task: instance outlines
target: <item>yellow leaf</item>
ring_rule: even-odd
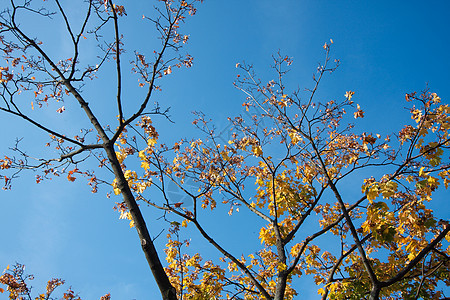
[[[252,149],[252,153],[253,151],[254,155],[258,157],[262,155],[263,154],[261,146],[254,146]]]
[[[428,177],[428,182],[430,185],[434,185],[437,181],[437,179],[431,176]]]
[[[121,192],[119,188],[114,188],[114,193],[115,195],[119,195]]]
[[[141,168],[144,168],[146,170],[150,169],[150,166],[148,162],[144,161],[142,162],[141,163]]]
[[[149,138],[147,141],[148,146],[154,146],[157,142],[156,138]]]
[[[302,140],[301,136],[296,133],[298,132],[292,131],[290,132],[289,133],[289,137],[291,138],[291,142],[293,145],[297,144],[297,143],[302,141]]]
[[[223,151],[220,153],[223,159],[223,160],[227,161],[231,160],[230,159],[227,152]]]
[[[356,93],[352,91],[348,91],[345,93],[345,97],[350,101],[352,97],[352,96]]]
[[[287,267],[286,264],[282,263],[283,262],[278,262],[278,270],[281,271],[286,270]]]
[[[144,192],[147,187],[147,184],[143,182],[139,183],[137,183],[136,186],[136,192],[140,193],[141,195]],[[151,184],[151,182],[148,183]]]
[[[386,199],[392,197],[396,192],[398,187],[397,183],[393,181],[390,181],[383,185],[381,190],[383,197],[384,198]]]
[[[139,151],[139,154],[138,155],[141,160],[145,160],[146,156],[145,155],[145,150]]]
[[[424,172],[425,167],[421,167],[420,171],[419,172],[419,176],[423,177],[421,176],[425,175],[427,174]]]
[[[356,119],[359,118],[363,118],[364,116],[364,112],[361,108],[359,104],[357,104],[357,110],[354,114],[354,118]]]
[[[132,220],[132,217],[129,211],[121,211],[120,214],[119,219],[127,219]]]
[[[435,103],[439,103],[441,99],[436,93],[431,93],[432,98],[433,97],[432,101]]]
[[[321,287],[318,291],[318,294],[322,296],[323,295],[325,294],[325,290],[322,288]]]
[[[116,151],[116,155],[119,162],[120,163],[122,163],[126,157],[126,154],[125,154],[121,152]]]
[[[376,198],[378,197],[379,193],[378,183],[372,183],[368,188],[367,186],[365,190],[367,197],[367,199],[371,202]]]

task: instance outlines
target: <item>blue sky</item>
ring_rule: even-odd
[[[232,83],[237,73],[236,63],[244,61],[253,64],[259,75],[265,80],[270,80],[273,75],[270,71],[271,55],[279,50],[295,59],[288,80],[292,90],[313,86],[311,78],[317,65],[323,58],[323,44],[333,38],[332,56],[341,60],[341,65],[335,73],[326,77],[317,96],[325,100],[342,98],[346,90],[356,91],[355,99],[367,113],[361,125],[368,130],[383,133],[400,128],[401,123],[409,119],[404,100],[405,93],[426,88],[426,84],[447,103],[450,94],[448,49],[450,49],[450,1],[348,1],[238,0],[220,1],[206,0],[198,9],[198,14],[187,22],[183,31],[191,36],[186,50],[195,57],[193,68],[177,70],[163,80],[163,89],[154,99],[163,107],[171,107],[172,124],[162,119],[154,119],[163,141],[172,142],[185,137],[194,137],[198,134],[190,124],[193,120],[192,111],[202,111],[215,120],[218,128],[226,128],[226,117],[240,114],[245,96],[233,87]],[[27,265],[28,271],[37,275],[34,285],[37,291],[44,287],[43,282],[53,277],[63,277],[83,299],[95,299],[110,291],[114,299],[154,299],[159,298],[136,235],[112,208],[118,198],[106,199],[105,194],[110,188],[101,188],[98,194],[92,194],[82,179],[70,184],[65,178],[55,179],[38,185],[34,183],[34,173],[23,172],[10,191],[1,191],[0,224],[1,228],[0,269],[17,261]],[[4,129],[1,133],[0,154],[7,154],[16,137],[24,137],[23,143],[31,153],[45,154],[46,135],[18,120],[1,113],[0,124]],[[124,2],[128,16],[122,19],[126,43],[145,49],[154,45],[153,33],[140,30],[143,1]],[[107,104],[113,94],[108,85],[109,76],[94,88],[86,88],[94,108],[106,120],[114,120],[115,114]],[[43,112],[41,119],[56,126],[62,126],[75,134],[79,127],[72,125],[80,115],[69,110],[78,110],[79,106],[69,101],[64,104],[69,113],[54,115],[54,106]],[[62,39],[64,33],[62,26],[50,26],[53,38],[48,40],[55,55],[63,55],[68,51]],[[154,211],[143,209],[152,235],[156,235],[164,228],[155,219],[160,216]],[[238,215],[231,218],[229,231],[235,234],[246,220]],[[214,250],[200,240],[194,240],[193,247],[198,246],[214,257]],[[237,253],[242,246],[240,242],[249,236],[244,236],[229,244]],[[219,223],[213,229],[224,239],[230,234],[223,231],[223,225]],[[315,288],[308,288],[300,299],[317,296]],[[74,17],[78,12],[74,1],[66,1]],[[161,256],[164,242],[162,238],[156,241]],[[29,30],[41,29],[30,23],[25,23]],[[444,210],[440,214],[448,219],[449,212]],[[10,1],[0,0],[0,8]],[[0,294],[0,299],[6,299],[6,294]]]

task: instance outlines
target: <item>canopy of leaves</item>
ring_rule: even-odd
[[[25,0],[0,13],[0,39],[3,61],[0,67],[0,110],[21,119],[51,135],[46,147],[54,147],[57,156],[50,158],[35,158],[16,145],[13,149],[16,155],[0,159],[1,177],[9,190],[12,181],[24,169],[39,170],[36,181],[63,175],[71,183],[84,176],[95,193],[99,184],[106,183],[115,195],[123,197],[115,205],[119,218],[128,220],[131,228],[136,228],[143,251],[164,299],[290,299],[301,296],[303,279],[313,281],[321,299],[438,299],[444,296],[442,287],[450,285],[450,221],[437,218],[430,205],[447,201],[440,190],[447,190],[450,180],[450,107],[435,93],[428,90],[406,94],[410,122],[386,135],[377,133],[379,124],[373,124],[372,131],[359,131],[355,125],[368,114],[355,100],[357,93],[345,90],[334,100],[317,99],[317,92],[324,76],[335,71],[340,61],[330,59],[331,40],[323,46],[325,57],[313,77],[313,86],[304,92],[285,85],[285,79],[293,63],[292,59],[279,53],[273,56],[273,78],[263,82],[250,64],[236,64],[239,73],[234,84],[246,97],[243,114],[230,119],[230,139],[224,143],[219,140],[214,122],[199,112],[194,123],[201,133],[197,139],[184,139],[172,145],[162,144],[154,116],[170,117],[157,105],[150,111],[148,105],[153,93],[160,90],[158,81],[178,68],[192,66],[192,56],[178,54],[189,37],[179,32],[186,17],[195,13],[195,1],[159,1],[156,18],[142,17],[155,27],[161,42],[160,48],[147,55],[136,51],[128,69],[137,77],[137,87],[144,90],[138,103],[124,100],[122,63],[125,47],[119,28],[120,18],[126,16],[126,8],[109,0],[85,1],[86,14],[79,27],[72,26],[59,0],[54,2],[55,13],[32,6],[33,1]],[[56,14],[62,17],[73,48],[73,56],[54,59],[39,40],[26,34],[16,20],[22,12],[48,18]],[[72,136],[31,118],[21,99],[32,96],[31,109],[44,108],[51,102],[73,101],[80,105],[89,127],[79,124],[81,134]],[[96,80],[97,71],[110,63],[116,72],[115,100],[117,119],[115,126],[104,124],[85,97],[83,85]],[[237,213],[244,214],[251,220],[242,224],[241,231],[245,233],[257,232],[260,247],[253,249],[243,245],[240,253],[230,250],[230,240],[222,240],[209,233],[212,226],[205,217],[214,214],[232,215]],[[142,206],[152,206],[167,224],[164,269],[141,212]],[[12,270],[7,269],[0,279],[12,299],[32,298],[22,266],[18,265]],[[192,249],[190,240],[184,238],[194,230],[214,247],[218,255],[210,257],[200,249]],[[86,36],[98,42],[98,55],[94,63],[79,54]],[[64,283],[60,278],[48,281],[47,290],[35,299],[49,299],[56,288]],[[186,196],[183,201],[172,201],[168,194],[168,185],[174,185]],[[104,179],[88,168],[90,160],[108,170]],[[70,288],[62,299],[80,299]],[[64,114],[66,106],[60,106],[55,113]],[[187,180],[195,184],[194,191],[187,186]]]

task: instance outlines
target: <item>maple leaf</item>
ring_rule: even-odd
[[[76,168],[68,172],[67,179],[72,182],[76,180],[76,177],[73,176],[74,173],[79,173],[79,170]]]
[[[354,118],[356,119],[359,118],[363,118],[364,116],[364,111],[362,110],[361,109],[359,104],[357,104],[357,110],[354,114]]]
[[[369,144],[373,145],[376,141],[377,139],[371,135],[367,135],[369,136],[364,136],[363,139],[363,143],[366,144],[368,143]]]
[[[262,155],[263,153],[261,146],[257,145],[259,146],[253,146],[252,149],[253,154],[258,157]]]
[[[350,101],[355,93],[356,92],[351,91],[347,91],[345,94],[345,97],[348,98],[346,99]]]
[[[150,164],[146,161],[142,161],[141,164],[141,168],[145,169],[146,170],[150,169]]]
[[[156,145],[157,141],[157,139],[155,138],[149,138],[147,141],[148,146],[152,147]]]

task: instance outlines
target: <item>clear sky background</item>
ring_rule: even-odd
[[[360,1],[232,0],[224,1],[206,0],[198,9],[198,14],[188,20],[183,31],[191,36],[186,50],[195,58],[193,68],[177,70],[163,80],[163,91],[154,98],[163,107],[171,107],[172,124],[160,118],[154,121],[163,141],[172,142],[185,137],[194,137],[198,134],[191,125],[193,118],[190,111],[202,111],[215,120],[217,128],[226,128],[226,117],[241,114],[245,96],[233,87],[232,83],[237,74],[236,63],[244,61],[253,64],[261,79],[269,81],[274,74],[270,72],[271,55],[279,50],[295,59],[288,80],[291,89],[312,87],[312,73],[323,58],[323,44],[333,38],[332,57],[340,59],[341,65],[335,73],[325,78],[318,95],[322,100],[341,99],[347,90],[355,91],[355,100],[367,112],[362,124],[364,130],[382,133],[398,130],[409,117],[404,98],[405,93],[422,90],[427,86],[447,103],[450,95],[450,61],[448,55],[450,47],[450,1]],[[33,172],[23,172],[20,179],[15,180],[12,191],[0,191],[0,269],[16,262],[26,264],[28,271],[36,276],[34,284],[38,292],[45,288],[44,282],[53,277],[63,277],[83,299],[97,299],[108,291],[117,300],[146,299],[158,299],[159,295],[139,244],[137,236],[112,208],[118,197],[108,199],[104,196],[111,188],[102,187],[98,194],[92,194],[82,178],[70,184],[65,178],[55,179],[36,185]],[[16,137],[23,137],[30,154],[49,151],[43,147],[48,137],[21,121],[0,113],[1,138],[0,154],[9,154],[8,147],[12,146]],[[144,31],[136,24],[141,24],[143,3],[147,1],[124,1],[128,16],[122,19],[126,46],[141,43],[141,49],[154,44],[153,31]],[[91,103],[96,111],[113,121],[116,114],[108,103],[115,101],[108,80],[112,77],[106,77],[95,89],[87,87]],[[66,127],[75,134],[80,127],[74,125],[78,117],[69,110],[79,110],[79,104],[65,102],[67,113],[55,115],[56,106],[49,108],[42,118],[48,123]],[[64,32],[59,20],[55,20],[47,39],[55,56],[68,51],[63,38]],[[213,229],[223,239],[245,227],[245,218],[234,216],[224,224],[219,221]],[[152,235],[156,236],[164,228],[155,220],[161,215],[144,207],[144,213]],[[259,244],[256,232],[250,232],[229,242],[236,255],[245,247],[241,243],[254,237],[252,243]],[[200,247],[208,255],[214,256],[214,250],[199,239],[191,247]],[[317,297],[316,287],[308,286],[298,298]],[[73,16],[77,16],[77,0],[65,1]],[[449,219],[449,205],[441,207],[436,215]],[[28,23],[28,30],[41,30],[42,24]],[[155,241],[162,257],[164,238]],[[10,1],[0,0],[0,9]],[[0,294],[0,299],[7,299],[7,294]]]

